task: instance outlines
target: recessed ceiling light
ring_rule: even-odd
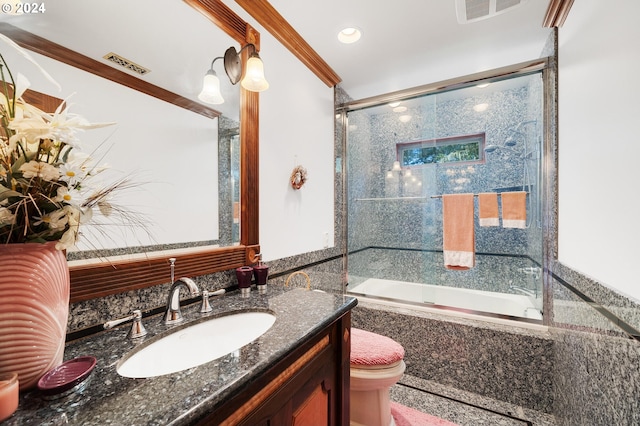
[[[483,84],[479,84],[475,87],[481,88],[485,88],[488,87],[490,83],[481,83]]]
[[[349,27],[344,29],[338,33],[338,39],[343,43],[348,44],[353,43],[357,41],[361,38],[362,32],[357,28],[353,27]]]
[[[397,113],[399,113],[407,111],[407,107],[405,106],[398,106],[394,108],[393,107],[393,111]]]
[[[401,115],[399,118],[399,119],[402,123],[406,123],[410,121],[412,117],[411,115]]]
[[[401,102],[399,101],[395,101],[397,102],[392,102],[388,104],[391,108],[394,108],[400,105]]]

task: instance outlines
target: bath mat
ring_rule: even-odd
[[[391,401],[391,412],[397,426],[459,426],[454,423],[416,410]]]

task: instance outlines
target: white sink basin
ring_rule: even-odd
[[[250,343],[266,332],[275,322],[275,315],[267,312],[241,312],[233,314],[214,318],[182,328],[140,349],[134,349],[121,360],[116,367],[118,374],[125,377],[134,378],[148,378],[177,372],[194,367],[227,355]]]

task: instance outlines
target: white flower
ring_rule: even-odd
[[[60,175],[60,180],[67,182],[68,185],[72,187],[81,182],[86,176],[85,172],[80,165],[69,162],[61,165],[59,169]]]
[[[4,207],[0,207],[0,225],[10,225],[14,223],[15,219],[15,215],[11,213],[12,212],[8,209]]]
[[[107,126],[114,123],[90,123],[82,117],[68,112],[67,99],[61,103],[53,114],[46,113],[35,107],[29,104],[21,104],[24,109],[24,113],[22,117],[17,116],[10,122],[8,127],[16,132],[12,139],[25,140],[29,143],[34,143],[41,139],[49,139],[53,141],[60,141],[72,147],[78,147],[79,142],[75,135],[79,131]]]
[[[22,96],[29,87],[29,81],[19,73],[11,74],[4,59],[0,54],[0,159],[0,244],[59,239],[57,249],[66,249],[76,244],[80,226],[91,222],[94,207],[105,213],[121,214],[121,210],[112,207],[107,199],[113,191],[130,187],[127,180],[106,185],[94,181],[93,177],[103,170],[97,166],[91,157],[78,151],[77,133],[84,130],[107,126],[114,123],[92,124],[79,115],[70,113],[67,100],[63,101],[54,112],[46,112],[25,101]],[[0,43],[4,41],[21,51],[12,41],[0,34]],[[25,51],[22,56],[32,61]]]
[[[79,232],[79,227],[81,220],[81,212],[79,209],[72,206],[65,206],[63,209],[65,213],[69,227],[56,244],[56,249],[60,250],[64,250],[74,246],[77,241]]]
[[[65,203],[69,205],[75,206],[79,206],[82,204],[83,200],[82,194],[79,191],[72,188],[68,188],[61,185],[57,190],[57,194],[53,201]]]
[[[34,223],[35,226],[45,223],[50,227],[48,228],[55,230],[64,229],[64,228],[68,222],[67,213],[64,209],[61,209],[35,218],[38,219]]]
[[[62,236],[55,246],[57,250],[64,250],[74,246],[77,240],[78,227],[74,226],[69,228]]]
[[[23,178],[24,177],[28,179],[36,177],[40,178],[46,181],[54,181],[58,180],[59,176],[59,172],[57,168],[47,163],[33,160],[29,162],[22,165],[19,169],[23,174]]]

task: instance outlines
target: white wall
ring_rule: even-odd
[[[281,258],[334,246],[334,126],[333,89],[328,87],[314,74],[278,42],[262,30],[261,35],[261,49],[270,88],[260,95],[260,237],[261,249],[265,260]],[[293,168],[300,164],[308,171],[308,180],[300,190],[294,190],[288,182]]]
[[[562,263],[640,301],[637,267],[640,255],[640,218],[637,199],[640,164],[640,149],[638,123],[640,116],[640,80],[637,73],[640,68],[640,26],[637,21],[640,11],[640,3],[636,0],[617,0],[616,2],[592,1],[575,2],[564,25],[559,31],[559,258]]]
[[[265,65],[265,75],[271,87],[260,95],[260,191],[260,242],[263,259],[267,261],[310,252],[334,246],[334,122],[333,89],[327,86],[242,9],[236,6],[235,11],[259,31],[261,36],[261,48],[260,55]],[[302,165],[308,171],[308,182],[299,190],[292,189],[289,180],[292,170],[298,165]]]
[[[72,94],[70,112],[81,115],[91,122],[116,122],[114,126],[84,132],[78,135],[84,152],[90,155],[97,146],[102,145],[101,153],[105,155],[101,163],[109,163],[113,168],[108,172],[113,180],[126,176],[142,185],[120,194],[112,200],[130,211],[139,213],[149,232],[140,229],[136,232],[130,227],[83,227],[82,231],[86,234],[85,243],[78,245],[80,249],[104,249],[118,247],[211,240],[218,238],[217,119],[210,119],[40,55],[32,54],[35,59],[62,87],[62,92],[45,79],[38,69],[19,56],[15,51],[0,42],[0,50],[15,76],[20,72],[30,81],[32,89],[63,99]]]

